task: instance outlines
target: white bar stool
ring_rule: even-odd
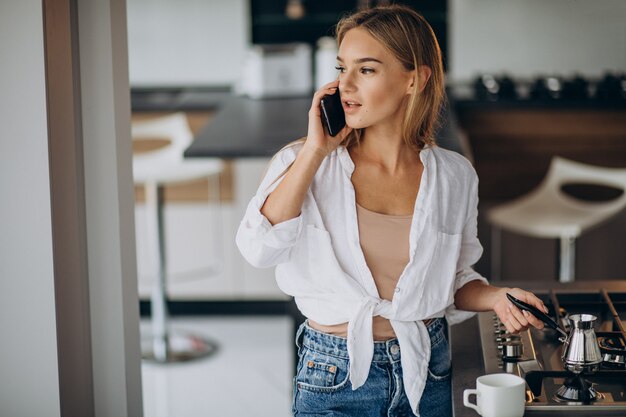
[[[163,210],[163,189],[165,184],[180,183],[208,177],[212,186],[217,191],[218,203],[221,194],[219,186],[219,175],[223,169],[223,162],[218,159],[185,160],[183,156],[184,150],[192,143],[193,136],[184,113],[175,113],[161,118],[132,123],[131,134],[133,141],[163,139],[168,141],[167,145],[154,150],[133,155],[133,172],[135,184],[145,186],[148,239],[153,257],[157,263],[158,279],[155,279],[151,295],[152,334],[142,339],[142,353],[144,359],[162,363],[179,362],[208,356],[217,350],[217,344],[193,334],[172,331],[167,324],[168,314],[166,300],[167,263],[166,259]],[[215,239],[220,240],[221,219],[216,219],[214,233]],[[213,273],[219,272],[219,268],[214,268]],[[219,241],[216,247],[222,246]]]
[[[502,229],[523,235],[540,238],[560,239],[559,282],[573,282],[575,278],[575,241],[583,232],[608,220],[626,207],[626,169],[601,167],[580,163],[556,156],[552,160],[548,173],[540,185],[529,193],[516,199],[493,208],[489,210],[487,216],[492,228],[492,276],[496,279],[501,279],[501,233]],[[618,198],[600,202],[579,200],[563,192],[561,187],[568,184],[583,184],[613,187],[623,191]]]

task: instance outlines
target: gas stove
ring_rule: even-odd
[[[567,415],[593,416],[598,415],[626,415],[626,333],[624,327],[626,323],[626,292],[613,292],[601,289],[593,291],[555,290],[545,293],[535,292],[550,310],[549,315],[558,322],[563,329],[569,333],[569,315],[587,313],[598,317],[594,329],[604,359],[598,370],[576,374],[565,370],[561,357],[563,346],[558,333],[550,329],[539,330],[532,328],[517,335],[507,333],[504,326],[493,313],[479,313],[479,324],[485,373],[507,372],[519,375],[527,381],[526,405],[527,415],[531,415],[535,412],[553,410],[567,411]]]

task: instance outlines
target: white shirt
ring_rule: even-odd
[[[389,319],[402,349],[401,361],[405,390],[414,413],[419,416],[419,401],[425,386],[430,356],[430,338],[423,320],[445,315],[450,325],[471,317],[474,313],[457,310],[453,305],[455,292],[471,280],[487,280],[472,269],[482,254],[482,247],[477,237],[478,178],[470,162],[457,153],[428,145],[419,153],[424,168],[414,209],[410,232],[409,262],[400,276],[392,301],[381,299],[360,246],[356,209],[355,192],[351,179],[355,166],[346,148],[341,145],[323,160],[307,193],[299,216],[273,226],[260,211],[267,197],[281,181],[283,177],[267,188],[296,157],[303,144],[297,143],[278,152],[269,167],[256,194],[251,200],[237,233],[236,242],[244,258],[255,267],[276,266],[276,277],[279,288],[294,299],[303,315],[323,325],[334,325],[348,322],[347,344],[350,361],[350,379],[353,389],[359,388],[367,378],[373,355],[372,319],[376,314]]]

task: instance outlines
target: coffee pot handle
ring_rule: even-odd
[[[481,414],[481,411],[478,405],[478,396],[480,395],[478,390],[476,389],[465,389],[463,393],[463,402],[464,406],[474,409],[478,414]],[[476,395],[476,404],[470,402],[469,399],[470,395]]]
[[[547,315],[533,306],[526,303],[516,298],[510,294],[506,293],[507,298],[517,307],[522,310],[526,310],[540,320],[549,327],[560,332],[566,339],[569,335],[561,329],[556,322]]]

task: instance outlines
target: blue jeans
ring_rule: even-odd
[[[299,349],[299,359],[296,376],[294,380],[293,411],[294,416],[328,416],[389,417],[414,416],[404,390],[400,360],[401,350],[397,339],[374,342],[374,354],[368,377],[364,385],[353,391],[349,378],[349,364],[346,339],[316,331],[303,322],[297,334],[296,343]],[[428,324],[428,330],[431,341],[431,354],[426,385],[420,403],[419,409],[421,417],[443,417],[452,416],[451,391],[451,364],[445,319],[438,318]]]

